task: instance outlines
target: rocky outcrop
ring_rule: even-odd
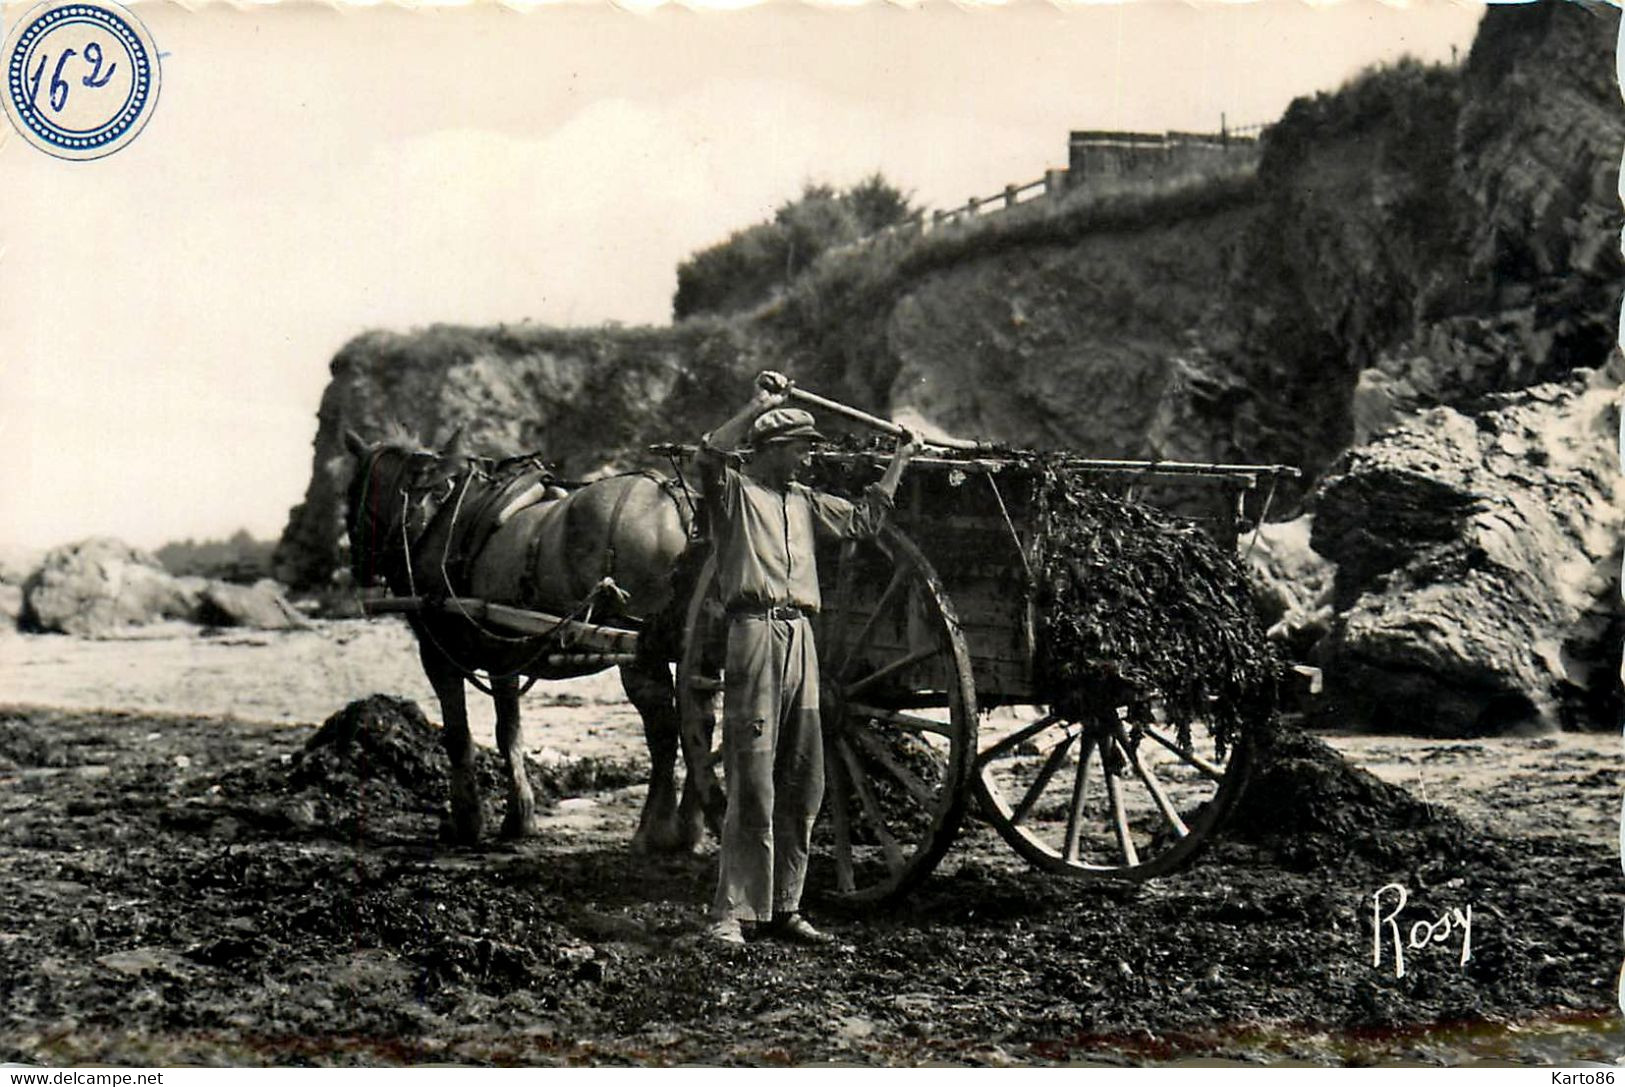
[[[307,627],[309,623],[286,597],[280,584],[264,578],[250,587],[218,581],[210,582],[202,589],[193,617],[197,623],[213,627],[238,627],[261,630],[283,630]]]
[[[1467,273],[1475,305],[1462,306],[1466,317],[1495,314],[1481,329],[1499,331],[1498,341],[1478,352],[1480,365],[1505,384],[1523,385],[1522,372],[1541,380],[1607,353],[1615,342],[1622,261],[1617,239],[1619,148],[1625,140],[1625,123],[1614,62],[1621,13],[1610,4],[1571,2],[1489,7],[1464,70],[1464,106],[1458,132],[1458,172],[1470,201],[1474,228],[1467,254]]]
[[[1455,159],[1448,190],[1461,244],[1452,246],[1420,300],[1419,321],[1410,335],[1381,352],[1360,383],[1381,390],[1402,411],[1551,380],[1577,367],[1598,366],[1614,344],[1622,266],[1617,239],[1616,183],[1625,124],[1612,65],[1619,13],[1606,6],[1564,2],[1489,7],[1461,77],[1461,108],[1456,122]]]
[[[123,628],[191,615],[193,603],[176,579],[167,573],[153,556],[114,538],[99,537],[51,550],[25,586],[21,625],[26,629],[94,637],[105,637]]]
[[[342,439],[347,428],[370,440],[402,427],[436,449],[460,429],[468,452],[489,455],[538,452],[568,478],[583,478],[639,460],[646,445],[659,441],[695,440],[731,409],[722,396],[741,397],[755,372],[769,364],[740,330],[722,322],[695,321],[674,329],[596,329],[564,331],[527,326],[483,329],[439,326],[411,334],[371,332],[348,343],[334,359],[318,415],[313,476],[304,501],[293,509],[273,562],[277,580],[307,588],[324,584],[339,567],[344,491],[353,463]]]
[[[1232,376],[1242,393],[1221,408],[1220,422],[1239,410],[1258,421],[1248,459],[1281,459],[1317,474],[1346,446],[1361,444],[1415,411],[1560,378],[1574,369],[1603,366],[1614,343],[1622,265],[1617,240],[1616,181],[1625,126],[1613,70],[1618,11],[1561,2],[1489,6],[1468,60],[1459,72],[1408,64],[1363,77],[1337,94],[1296,101],[1271,134],[1261,175],[1270,211],[1243,247],[1224,316],[1207,327],[1217,370]]]
[[[1517,727],[1601,724],[1593,710],[1617,689],[1620,538],[1624,525],[1613,438],[1618,434],[1617,376],[1588,372],[1566,383],[1534,386],[1472,416],[1444,407],[1429,410],[1347,457],[1319,491],[1312,544],[1337,563],[1335,628],[1320,650],[1327,683],[1326,714],[1341,725],[1452,736],[1487,734]]]
[[[1328,632],[1333,615],[1332,592],[1336,571],[1335,565],[1311,547],[1313,515],[1307,514],[1289,521],[1262,524],[1256,532],[1242,536],[1239,550],[1253,580],[1255,604],[1271,639],[1284,647],[1290,659],[1307,659],[1313,646]]]
[[[1098,457],[1208,458],[1215,443],[1166,415],[1192,397],[1207,375],[1198,372],[1193,334],[1213,305],[1213,284],[1223,280],[1239,234],[1258,214],[1251,188],[1223,208],[1204,203],[1185,210],[1173,204],[1132,229],[1103,230],[1064,244],[1024,246],[933,272],[903,290],[887,314],[884,332],[889,373],[879,373],[890,410],[910,410],[950,431],[1030,447],[1070,449]]]
[[[114,538],[99,537],[51,550],[21,588],[18,625],[26,631],[94,637],[112,637],[122,630],[168,620],[181,620],[219,627],[282,630],[306,626],[307,622],[276,582],[264,579],[250,587],[196,577],[176,577],[168,573],[154,556]]]
[[[1367,74],[1337,93],[1297,100],[1268,135],[1260,176],[1265,209],[1240,243],[1234,273],[1215,288],[1223,303],[1201,329],[1202,370],[1224,377],[1230,396],[1192,405],[1191,425],[1209,431],[1235,430],[1240,459],[1280,461],[1301,467],[1311,480],[1354,440],[1353,403],[1360,374],[1415,334],[1436,284],[1449,281],[1470,230],[1452,159],[1462,92],[1457,72],[1404,62],[1394,68]]]

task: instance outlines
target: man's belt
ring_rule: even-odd
[[[730,618],[739,617],[761,618],[781,620],[790,620],[810,616],[811,612],[799,605],[787,604],[764,605],[747,602],[737,602],[726,606],[726,613]]]

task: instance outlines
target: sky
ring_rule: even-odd
[[[0,125],[0,546],[42,548],[105,533],[151,549],[171,539],[279,535],[310,477],[317,408],[335,350],[361,331],[436,323],[667,324],[678,262],[765,216],[812,180],[846,186],[878,170],[925,207],[951,207],[1064,166],[1069,129],[1203,130],[1273,121],[1295,96],[1333,89],[1366,66],[1407,54],[1439,62],[1466,55],[1483,6],[1454,0],[1210,3],[1012,3],[979,7],[924,3],[839,8],[774,3],[734,12],[651,5],[428,8],[135,4],[162,55],[162,93],[141,136],[111,157],[80,163],[49,158]],[[0,31],[34,5],[0,1]]]

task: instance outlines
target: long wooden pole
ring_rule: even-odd
[[[889,435],[899,436],[905,428],[894,422],[791,385],[785,393],[789,399],[848,419]],[[974,452],[989,449],[987,444],[968,439],[948,438],[926,438],[922,437],[923,444],[940,448]]]
[[[639,636],[637,631],[608,627],[473,598],[451,597],[439,600],[410,596],[361,601],[362,610],[368,614],[411,613],[433,608],[443,613],[458,614],[471,620],[488,621],[518,633],[559,637],[566,650],[579,648],[590,652],[633,653]]]

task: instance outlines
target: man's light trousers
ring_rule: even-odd
[[[723,744],[728,805],[722,833],[718,887],[710,916],[769,922],[775,912],[792,912],[798,908],[805,878],[811,833],[824,791],[823,749],[819,716],[818,664],[812,626],[806,617],[785,620],[749,615],[730,618],[724,673]]]

